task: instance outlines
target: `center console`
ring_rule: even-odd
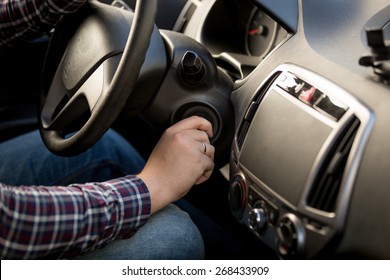
[[[324,248],[331,248],[331,242],[335,243],[344,224],[358,166],[372,123],[371,111],[341,88],[308,70],[291,64],[286,64],[275,69],[257,91],[247,109],[237,129],[233,143],[230,164],[230,190],[229,195],[231,211],[238,220],[249,227],[257,237],[277,251],[281,258],[312,258],[324,253]]]

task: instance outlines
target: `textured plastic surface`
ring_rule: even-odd
[[[243,165],[270,188],[286,200],[297,206],[303,191],[308,176],[312,166],[323,144],[331,131],[332,129],[301,109],[275,91],[271,91],[269,95],[265,98],[253,120],[246,139],[243,145],[240,160]]]

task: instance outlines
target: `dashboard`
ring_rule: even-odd
[[[230,98],[234,111],[234,134],[230,154],[228,178],[230,183],[229,199],[232,215],[283,259],[310,258],[389,258],[390,246],[387,240],[390,233],[390,192],[389,188],[390,176],[387,170],[390,165],[389,125],[389,36],[390,6],[386,0],[366,1],[306,1],[237,1],[194,0],[186,2],[173,29],[197,40],[209,50],[218,66],[234,80],[234,88]]]

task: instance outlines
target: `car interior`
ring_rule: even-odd
[[[61,156],[71,156],[87,150],[110,128],[120,132],[146,159],[166,128],[180,120],[193,115],[201,116],[212,122],[214,134],[210,140],[215,148],[215,170],[208,181],[194,187],[177,205],[189,213],[204,238],[207,259],[390,259],[390,253],[390,126],[390,5],[388,0],[158,0],[92,0],[76,13],[67,17],[50,33],[20,48],[8,50],[0,55],[2,84],[0,99],[0,142],[38,128],[48,149]]]

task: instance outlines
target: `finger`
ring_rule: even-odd
[[[200,184],[204,182],[211,177],[214,167],[214,162],[210,160],[209,160],[205,170],[204,172],[198,179],[195,183],[195,185],[196,185]]]
[[[209,143],[207,142],[201,142],[201,152],[211,159],[212,160],[214,160],[215,147]]]
[[[208,134],[204,131],[199,130],[195,129],[190,129],[192,130],[185,130],[180,132],[186,134],[186,137],[190,138],[195,141],[199,142],[203,142],[210,143],[210,140]]]
[[[204,118],[197,116],[192,116],[178,122],[173,126],[177,129],[181,129],[185,130],[190,129],[195,129],[206,132],[209,137],[213,137],[213,132],[212,125],[209,121]]]

